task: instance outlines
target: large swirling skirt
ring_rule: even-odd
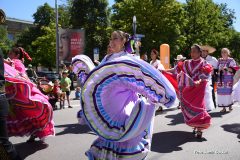
[[[77,75],[78,79],[79,84],[80,82],[80,86],[82,89],[83,84],[84,84],[87,77],[90,71],[94,69],[95,67],[95,66],[89,57],[85,55],[78,55],[74,57],[73,58],[71,63],[73,67],[73,72]],[[86,124],[83,114],[82,109],[80,109],[77,114],[77,117],[79,124],[84,125]],[[80,105],[82,101],[80,97]]]
[[[240,102],[240,80],[238,80],[238,82],[233,86],[233,90],[232,95],[233,102]]]
[[[108,160],[137,160],[144,159],[150,149],[151,142],[153,121],[155,113],[154,103],[161,103],[168,107],[175,102],[176,94],[173,87],[170,83],[160,72],[144,61],[128,56],[122,56],[99,66],[90,73],[82,89],[83,110],[83,114],[89,126],[99,137],[92,145],[90,149],[87,153],[88,157],[95,160],[101,159]],[[140,99],[138,94],[144,95]]]
[[[207,85],[208,82],[206,81],[201,82],[198,86],[195,85],[193,81],[189,76],[182,72],[181,72],[178,77],[178,82],[180,90],[180,95],[181,109],[184,117],[185,123],[191,127],[202,129],[206,129],[210,126],[211,122],[211,118],[206,109],[206,103],[205,101],[206,97],[204,96],[209,96],[211,95],[206,95],[205,92]],[[210,98],[212,97],[207,97]]]
[[[7,121],[8,132],[9,136],[25,136],[34,135],[41,139],[51,135],[55,134],[54,128],[53,117],[53,112],[52,107],[48,101],[48,97],[43,94],[37,89],[36,85],[29,80],[23,77],[13,68],[5,63],[5,68],[6,90],[6,95],[9,101],[10,106],[9,107],[9,112],[8,116]]]

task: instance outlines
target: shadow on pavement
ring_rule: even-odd
[[[173,109],[171,108],[169,109],[164,109],[161,111],[157,110],[155,113],[155,116],[161,115],[165,115],[166,114],[170,111],[173,111],[177,109]]]
[[[208,114],[212,117],[223,117],[223,115],[225,115],[229,113],[230,112],[211,112]]]
[[[89,132],[92,130],[86,125],[81,125],[77,123],[73,123],[75,124],[58,125],[54,126],[57,128],[64,128],[64,130],[58,133],[56,133],[56,136],[67,134],[80,134]]]
[[[37,142],[27,143],[25,142],[16,144],[14,145],[18,153],[19,153],[21,158],[24,159],[29,156],[35,153],[40,150],[42,150],[48,147],[48,144],[44,143],[40,141],[35,141]]]
[[[167,125],[175,125],[185,123],[184,120],[182,113],[183,112],[179,112],[179,113],[172,115],[168,115],[164,117],[169,118],[171,118],[172,119],[170,124]]]
[[[156,111],[155,114],[155,116],[162,115],[164,115],[168,113],[165,111]]]
[[[169,131],[167,132],[162,132],[153,134],[152,142],[151,151],[161,153],[170,153],[174,151],[178,151],[182,150],[182,147],[179,147],[182,145],[189,142],[202,142],[207,140],[205,138],[199,139],[196,138],[191,132],[177,131]],[[204,134],[203,135],[204,137]]]
[[[237,137],[239,140],[240,138],[240,123],[236,123],[232,124],[228,124],[220,126],[225,130],[223,131],[225,131],[233,133],[238,134]]]

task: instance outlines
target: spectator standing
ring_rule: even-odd
[[[28,65],[28,70],[27,68],[26,72],[28,76],[31,81],[36,82],[36,80],[38,77],[34,69],[33,69],[31,64]]]
[[[66,96],[68,104],[68,108],[72,108],[72,106],[70,104],[69,96],[71,91],[70,90],[71,82],[70,78],[66,77],[68,76],[68,72],[64,71],[62,74],[62,77],[60,83],[61,88],[62,92],[65,92],[66,94]],[[64,99],[63,105],[63,109],[64,109],[64,105],[65,101]]]
[[[73,84],[75,77],[75,72],[74,74],[72,65],[69,65],[68,77],[70,78],[71,82],[70,90],[72,90],[70,91],[74,90],[74,84]]]

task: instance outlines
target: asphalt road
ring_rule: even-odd
[[[186,125],[185,125],[181,111],[174,107],[171,109],[166,109],[161,113],[156,114],[154,126],[154,134],[153,134],[151,151],[148,156],[148,160],[206,160],[240,160],[240,105],[235,104],[232,112],[224,114],[220,113],[220,109],[218,108],[211,112],[212,120],[212,124],[210,128],[203,133],[204,139],[200,140],[196,139],[192,133],[192,129]],[[96,136],[88,127],[77,124],[76,114],[79,109],[79,101],[73,99],[70,104],[74,107],[71,109],[67,108],[63,110],[58,110],[54,111],[54,117],[56,133],[56,137],[49,137],[46,141],[47,144],[43,144],[39,142],[29,143],[25,143],[28,138],[26,137],[11,137],[10,139],[15,145],[17,150],[22,157],[27,160],[86,160],[85,151],[87,151],[94,140]]]

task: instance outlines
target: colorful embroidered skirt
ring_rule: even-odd
[[[199,85],[195,85],[192,79],[184,73],[182,71],[178,77],[178,79],[180,90],[180,95],[181,107],[184,118],[186,124],[192,127],[202,129],[206,129],[210,126],[211,122],[211,118],[206,109],[206,105],[204,97],[206,96],[205,93],[206,88],[207,84],[207,81],[202,81]]]
[[[53,111],[51,106],[48,101],[48,97],[43,94],[37,89],[36,85],[31,82],[30,80],[26,79],[19,74],[16,70],[9,65],[5,64],[5,68],[6,90],[6,95],[9,101],[10,106],[9,110],[9,114],[7,120],[8,132],[9,136],[27,136],[34,135],[41,139],[55,134],[54,128],[53,117]]]

